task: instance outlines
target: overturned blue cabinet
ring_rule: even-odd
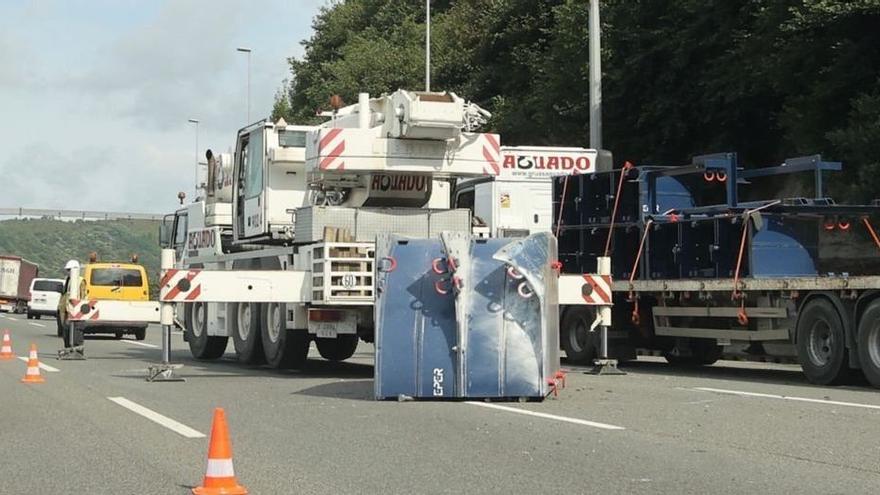
[[[555,238],[547,234],[536,234],[523,239],[476,239],[464,234],[443,234],[439,239],[416,239],[384,234],[377,239],[377,270],[375,395],[377,399],[405,397],[429,399],[493,398],[498,399],[541,399],[550,392],[552,380],[559,368],[557,286],[551,263],[556,257]]]

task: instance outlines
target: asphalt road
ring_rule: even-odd
[[[145,367],[159,358],[159,329],[151,327],[145,342],[96,338],[86,340],[87,361],[58,361],[53,358],[60,345],[53,320],[27,321],[23,316],[0,314],[0,329],[9,328],[16,354],[26,356],[30,342],[38,344],[42,363],[58,371],[42,371],[47,383],[32,386],[19,383],[26,369],[22,360],[0,361],[0,493],[5,494],[184,494],[203,479],[208,439],[213,408],[225,407],[231,432],[236,475],[252,494],[345,493],[807,493],[835,494],[877,493],[880,486],[880,393],[866,387],[825,388],[808,385],[795,366],[725,362],[699,371],[677,372],[653,358],[628,365],[626,376],[591,376],[572,368],[561,394],[542,403],[505,403],[373,402],[371,346],[362,344],[353,360],[336,366],[315,357],[309,372],[281,372],[233,363],[231,351],[218,363],[193,362],[180,334],[174,334],[172,360],[184,364],[185,383],[145,383]],[[139,405],[176,422],[159,424],[109,399]]]

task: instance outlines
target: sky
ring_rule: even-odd
[[[302,56],[301,41],[310,37],[312,19],[329,0],[254,0],[250,1],[208,0],[0,0],[0,159],[0,207],[54,208],[153,213],[170,213],[177,207],[177,192],[184,191],[190,200],[195,194],[196,127],[187,120],[198,119],[198,148],[204,162],[204,150],[227,151],[234,145],[235,132],[247,123],[247,55],[236,51],[236,47],[251,47],[250,122],[269,116],[276,91],[289,75],[288,56]]]

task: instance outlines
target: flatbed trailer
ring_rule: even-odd
[[[819,384],[842,384],[860,370],[875,388],[880,385],[880,242],[874,226],[880,224],[880,207],[873,205],[839,205],[823,195],[822,171],[840,170],[841,165],[815,156],[791,159],[781,166],[745,170],[737,165],[735,153],[697,156],[692,164],[680,167],[626,167],[604,177],[581,178],[568,186],[569,198],[556,204],[560,222],[560,257],[567,270],[577,270],[584,260],[608,249],[614,259],[614,318],[612,352],[620,359],[634,358],[636,349],[660,351],[672,365],[696,366],[712,364],[724,355],[759,357],[795,357],[810,381]],[[738,189],[749,179],[794,173],[814,172],[816,197],[741,201]],[[571,359],[588,359],[595,355],[595,337],[578,332],[567,334],[563,325],[562,345]]]

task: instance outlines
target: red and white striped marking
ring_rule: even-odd
[[[340,171],[344,170],[345,163],[341,158],[345,150],[346,143],[341,128],[334,128],[326,130],[322,130],[319,136],[318,149],[318,155],[321,159],[319,166],[319,170],[336,170]]]
[[[165,302],[177,302],[196,301],[201,293],[201,285],[197,279],[202,270],[188,270],[173,269],[165,271],[160,280],[160,301]],[[189,283],[189,288],[185,290],[181,288],[181,282],[185,280]],[[186,282],[184,282],[182,287],[186,287]]]
[[[500,171],[501,151],[498,136],[494,134],[487,133],[483,134],[485,141],[482,151],[486,163],[483,167],[483,172],[487,175],[499,175]]]
[[[98,301],[96,300],[87,300],[70,299],[67,306],[68,319],[73,321],[96,320],[100,317],[100,312],[97,307]],[[83,310],[83,306],[87,306],[86,310]]]
[[[589,291],[585,288],[582,292],[583,299],[588,304],[595,304],[599,305],[606,304],[610,305],[612,300],[611,279],[610,275],[583,275],[586,285],[590,286]]]

